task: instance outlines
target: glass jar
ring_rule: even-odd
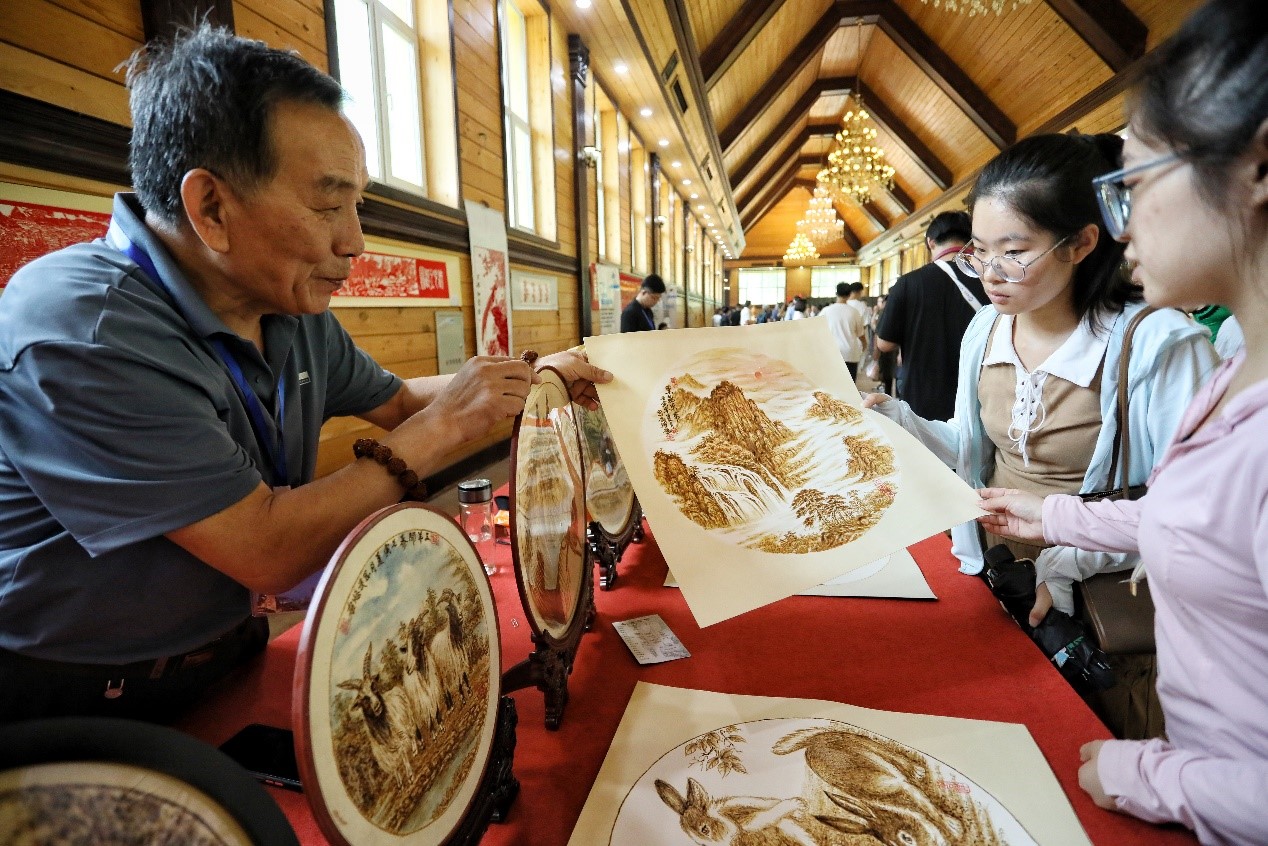
[[[475,547],[484,567],[486,574],[493,575],[497,569],[494,562],[493,535],[493,523],[494,507],[491,480],[483,478],[463,481],[458,485],[459,515],[459,523]]]

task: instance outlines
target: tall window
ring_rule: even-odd
[[[834,298],[836,294],[836,284],[843,282],[849,285],[860,281],[861,273],[859,266],[849,265],[837,265],[833,266],[816,266],[811,269],[811,298]]]
[[[529,92],[528,24],[524,14],[515,2],[507,2],[503,43],[503,73],[505,129],[508,184],[508,221],[511,226],[535,232],[532,153],[532,130],[530,117]]]
[[[423,193],[427,190],[424,162],[424,131],[420,103],[418,44],[413,0],[334,0],[340,82],[350,95],[345,111],[362,136],[366,147],[368,169],[372,178],[393,186]]]
[[[782,303],[785,299],[786,281],[784,268],[740,268],[737,273],[739,290],[737,302],[742,303],[746,301],[761,305]]]

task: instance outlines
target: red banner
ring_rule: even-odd
[[[110,220],[109,213],[76,210],[17,201],[0,201],[0,288],[4,287],[19,268],[34,259],[70,245],[89,241],[104,236]]]
[[[436,299],[448,302],[450,298],[448,274],[446,264],[442,261],[367,252],[353,260],[351,275],[338,292],[339,296],[384,297],[398,297],[420,299]]]

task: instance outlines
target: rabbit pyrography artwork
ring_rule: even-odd
[[[369,553],[346,597],[337,613],[330,672],[333,690],[329,700],[331,752],[346,793],[360,813],[377,828],[404,836],[430,825],[448,811],[463,783],[481,773],[475,766],[482,737],[490,735],[490,647],[486,617],[489,612],[466,561],[450,541],[437,532],[411,529],[393,535]]]
[[[787,362],[743,349],[725,348],[702,351],[688,358],[661,386],[659,401],[650,405],[643,429],[656,480],[691,522],[751,549],[772,553],[808,553],[829,550],[856,540],[877,524],[896,498],[899,480],[893,447],[857,408],[815,387],[807,377]]]
[[[1036,842],[998,800],[952,767],[895,740],[837,720],[790,718],[760,720],[722,727],[696,737],[665,754],[639,778],[620,806],[609,842],[615,846],[662,844],[725,846],[917,846],[1023,846]]]

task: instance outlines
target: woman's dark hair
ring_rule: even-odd
[[[1093,178],[1116,169],[1121,161],[1122,139],[1115,135],[1046,134],[1027,138],[1002,151],[983,168],[967,199],[971,208],[986,198],[999,198],[1038,228],[1065,239],[1092,223],[1098,227],[1099,237],[1095,249],[1076,266],[1073,281],[1076,314],[1095,330],[1101,312],[1119,312],[1127,302],[1138,300],[1143,296],[1124,271],[1125,244],[1112,239],[1105,229],[1092,184]]]
[[[1228,164],[1245,151],[1259,128],[1268,117],[1268,4],[1262,0],[1212,0],[1191,15],[1177,32],[1146,57],[1128,103],[1132,129],[1142,137],[1172,147],[1194,166],[1196,190],[1209,204],[1218,209],[1227,195]]]
[[[261,42],[237,37],[226,30],[204,24],[178,35],[173,41],[153,43],[134,54],[127,64],[133,128],[129,159],[134,187],[143,208],[171,224],[183,219],[180,187],[186,172],[202,167],[224,178],[243,191],[253,190],[274,175],[278,162],[268,133],[274,106],[280,102],[308,103],[339,111],[344,94],[338,82],[293,53],[274,49]]]

